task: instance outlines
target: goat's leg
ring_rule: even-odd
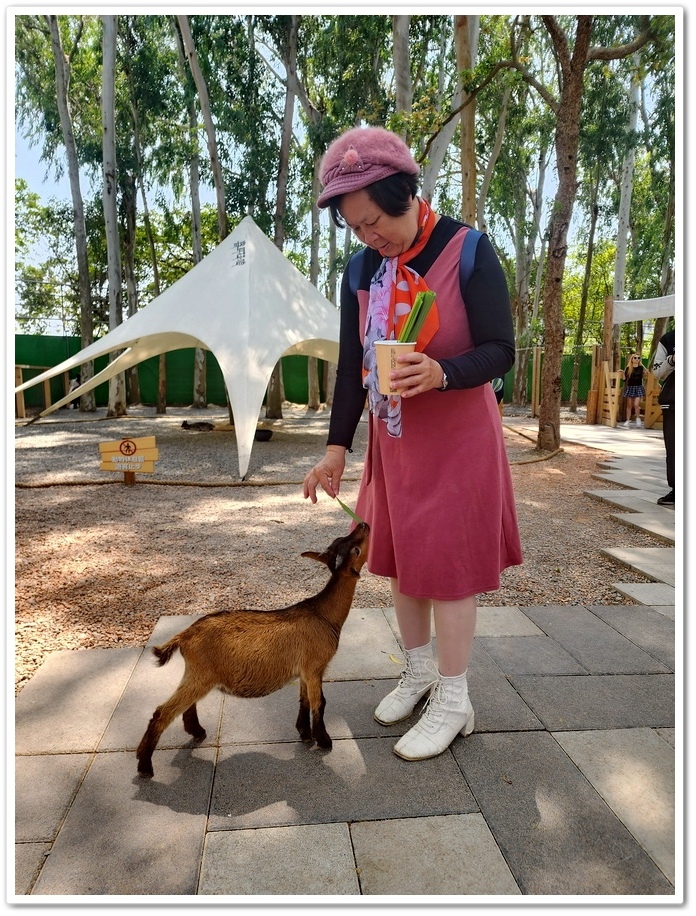
[[[327,749],[332,749],[332,740],[326,730],[324,722],[324,712],[326,703],[322,688],[322,682],[321,675],[312,677],[307,679],[307,693],[311,711],[312,723],[312,737],[320,748]]]
[[[138,763],[138,774],[144,777],[152,777],[154,773],[152,765],[152,755],[163,732],[174,719],[185,711],[189,712],[192,706],[197,719],[195,711],[195,703],[203,697],[210,689],[208,685],[197,688],[183,680],[169,700],[157,707],[141,740],[136,752]]]
[[[296,728],[303,742],[310,742],[313,740],[310,720],[310,707],[305,680],[300,678],[300,704],[298,716],[296,722]]]
[[[198,718],[196,705],[195,703],[183,712],[183,725],[186,732],[191,735],[196,742],[201,742],[207,737],[207,732],[201,725]]]

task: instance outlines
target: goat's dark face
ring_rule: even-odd
[[[366,522],[359,522],[349,535],[335,539],[329,547],[321,553],[311,551],[303,552],[301,556],[315,559],[326,564],[330,571],[334,572],[340,569],[344,569],[358,575],[367,558],[370,534],[370,529]]]

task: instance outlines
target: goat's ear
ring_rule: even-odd
[[[302,557],[304,557],[316,560],[330,567],[330,559],[326,552],[320,553],[316,551],[306,551],[301,554]]]

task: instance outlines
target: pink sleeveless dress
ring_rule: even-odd
[[[501,571],[522,562],[513,488],[497,402],[490,383],[472,389],[439,391],[433,390],[402,400],[402,438],[389,437],[385,422],[370,414],[368,444],[356,511],[372,528],[367,566],[371,573],[397,579],[401,593],[423,599],[454,600],[499,589]],[[424,277],[429,287],[437,292],[440,326],[425,352],[434,359],[450,358],[474,348],[466,313],[459,290],[458,264],[464,230],[456,234]],[[364,333],[368,293],[359,289],[361,339]]]

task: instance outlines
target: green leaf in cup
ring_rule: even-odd
[[[429,290],[427,291],[420,291],[416,296],[410,312],[402,328],[398,338],[398,342],[416,342],[419,334],[421,330],[436,296],[435,292]]]
[[[356,523],[360,524],[364,521],[352,510],[337,497],[335,498],[341,507]]]

